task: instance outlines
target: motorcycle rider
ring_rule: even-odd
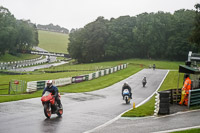
[[[147,82],[146,77],[144,77],[142,81],[143,87],[145,86]]]
[[[58,95],[59,92],[57,87],[55,86],[53,86],[53,81],[52,80],[48,80],[47,82],[47,86],[44,90],[42,94],[43,96],[45,92],[48,91],[52,93],[54,95],[52,96],[56,98],[55,99],[57,102],[59,108],[61,108],[61,102]]]
[[[122,87],[122,95],[123,97],[123,93],[124,89],[128,89],[130,93],[130,98],[132,99],[131,87],[128,85],[128,81],[127,83],[126,81]]]
[[[153,64],[153,70],[155,70],[156,66],[157,65]]]

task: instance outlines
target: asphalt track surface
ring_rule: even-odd
[[[11,69],[11,71],[23,72],[27,72],[34,71],[38,69],[47,68],[54,66],[57,66],[62,65],[67,63],[69,62],[62,61],[58,63],[47,64],[34,66],[30,67],[20,68],[15,69]],[[55,62],[56,58],[55,57],[51,57],[51,60],[52,58]],[[46,58],[45,60],[47,60]]]
[[[134,118],[121,118],[111,124],[107,125],[103,127],[93,131],[93,133],[138,133],[164,133],[178,131],[190,129],[195,128],[200,128],[200,110],[195,110],[193,111],[179,112],[175,114],[163,116],[161,117],[154,117]]]
[[[139,72],[122,81],[115,84],[104,89],[99,90],[91,92],[83,93],[70,93],[62,95],[61,99],[64,109],[64,115],[60,118],[55,115],[52,115],[51,119],[46,119],[43,112],[43,107],[41,103],[40,98],[36,98],[12,102],[0,103],[0,133],[49,133],[53,133],[57,132],[62,133],[78,133],[94,131],[97,131],[92,129],[94,129],[113,119],[114,119],[122,113],[132,108],[133,101],[137,106],[149,97],[158,89],[160,84],[169,71],[165,70],[160,70],[144,69]],[[127,81],[132,88],[133,98],[130,104],[126,105],[122,99],[121,92],[122,84]],[[145,88],[142,87],[142,80],[145,75],[147,78],[147,84]]]

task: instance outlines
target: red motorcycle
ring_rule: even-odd
[[[47,118],[50,118],[51,116],[51,114],[58,114],[56,115],[61,116],[63,113],[63,108],[61,103],[61,108],[59,108],[57,102],[55,101],[55,97],[53,97],[52,93],[48,91],[46,91],[42,97],[41,100],[44,107],[44,113]],[[59,98],[61,97],[59,93]]]

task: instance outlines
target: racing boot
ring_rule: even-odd
[[[131,92],[130,97],[132,100],[132,94]]]

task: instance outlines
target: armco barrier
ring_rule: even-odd
[[[27,82],[27,87],[26,92],[29,92],[27,93],[37,91],[37,81],[30,81],[32,82]]]
[[[46,81],[48,80],[44,80],[42,81],[31,81],[27,83],[27,87],[26,91],[28,92],[32,92],[36,91],[40,89],[44,89],[46,86]],[[70,77],[68,78],[62,78],[53,80],[54,82],[52,83],[56,86],[63,86],[69,84],[73,83],[72,82],[72,78]]]
[[[96,77],[96,73],[92,73],[92,79],[95,79]]]
[[[10,68],[14,69],[27,66],[36,65],[36,63],[30,63],[33,61],[39,60],[43,57],[42,56],[36,59],[28,60],[18,61],[10,62],[6,62],[0,63],[0,69],[3,70],[10,69]],[[40,62],[40,64],[46,63],[44,62]],[[25,64],[20,64],[22,63],[27,63]]]
[[[188,103],[188,107],[196,105],[200,105],[200,89],[196,89],[194,90],[190,90],[189,92],[189,96],[188,101],[189,99]]]
[[[68,78],[62,78],[54,80],[54,85],[57,86],[62,86],[67,85],[72,83],[72,78],[70,77]]]
[[[46,81],[37,81],[37,90],[44,89],[46,85]]]
[[[26,92],[32,92],[36,91],[40,89],[44,89],[46,84],[46,83],[45,79],[44,81],[31,81],[27,83],[27,87]]]
[[[89,75],[89,79],[87,80],[92,80],[93,78],[93,73],[90,73]]]
[[[110,74],[119,70],[123,69],[127,67],[127,64],[122,64],[124,65],[119,65],[115,67],[111,68],[98,71],[97,71],[93,73],[87,74],[89,75],[84,75],[72,77],[66,78],[52,80],[55,82],[53,84],[56,86],[62,86],[73,83],[78,83],[84,81],[91,80],[99,77],[102,76],[109,74]],[[45,80],[43,81],[31,81],[27,83],[27,92],[31,92],[36,91],[39,89],[44,89],[46,85],[46,81]]]
[[[77,77],[72,77],[72,83],[78,83],[84,81],[85,81],[85,76],[75,76]]]
[[[85,75],[85,81],[88,81],[89,79],[89,75]]]

